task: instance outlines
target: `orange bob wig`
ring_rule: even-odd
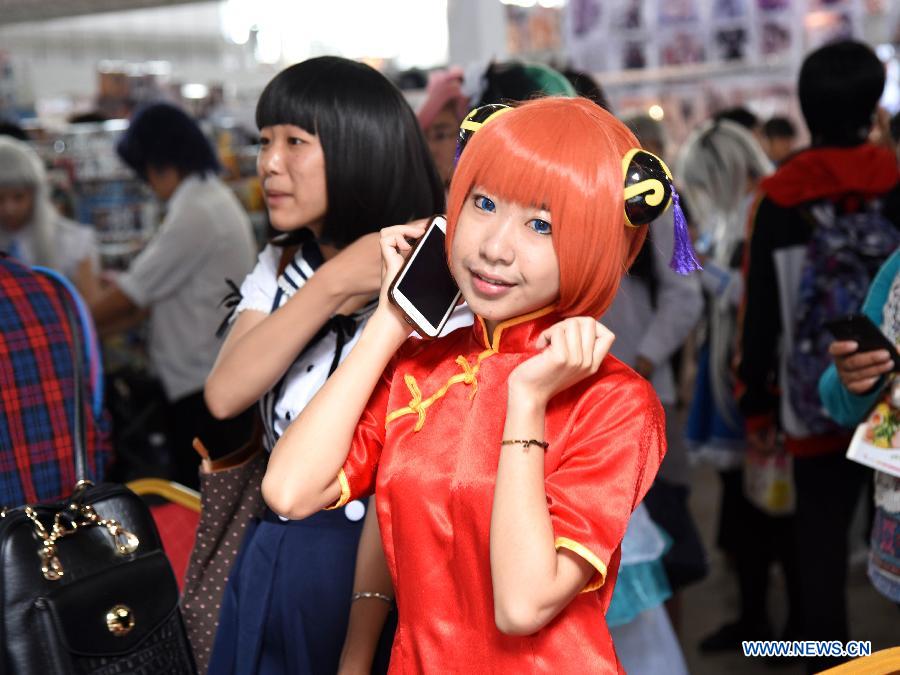
[[[578,98],[545,98],[526,103],[492,120],[470,138],[452,180],[448,205],[447,245],[449,249],[461,209],[474,187],[506,200],[529,206],[543,206],[551,212],[553,245],[559,261],[560,275],[559,313],[563,316],[601,316],[612,302],[622,277],[640,250],[648,227],[633,228],[625,225],[623,158],[630,149],[641,146],[625,125],[593,102]]]

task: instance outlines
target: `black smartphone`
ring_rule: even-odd
[[[435,216],[425,233],[418,241],[389,289],[388,298],[402,310],[407,320],[422,336],[432,338],[438,336],[458,303],[460,292],[448,266],[445,247],[446,221],[443,216]]]
[[[879,350],[888,350],[894,362],[894,371],[900,371],[900,355],[896,347],[882,331],[866,316],[862,314],[852,314],[825,323],[825,326],[836,339],[842,341],[852,340],[858,343],[858,352],[865,352]]]

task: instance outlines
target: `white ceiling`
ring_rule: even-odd
[[[98,13],[171,5],[188,4],[197,0],[0,0],[0,24],[6,24],[33,21]]]

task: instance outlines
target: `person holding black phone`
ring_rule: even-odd
[[[834,340],[828,349],[835,362],[825,371],[819,382],[819,392],[824,405],[834,420],[847,427],[852,427],[864,420],[868,412],[884,395],[886,389],[890,386],[892,402],[897,398],[898,380],[890,375],[897,370],[890,348],[865,349],[857,340]],[[900,531],[900,479],[876,470],[874,480],[874,494],[875,514],[871,534],[871,552],[868,563],[868,576],[876,590],[895,603],[900,603],[900,577],[896,574],[897,563],[900,559],[900,541],[895,537],[881,534]],[[879,327],[889,348],[900,340],[900,250],[887,260],[874,279],[862,309],[862,315]]]
[[[887,374],[900,369],[900,357],[895,346],[866,314],[856,314],[831,323],[828,327],[836,339],[829,347],[829,353],[834,359],[836,369],[841,381],[851,393],[862,396],[871,393]],[[878,288],[873,281],[873,290]]]
[[[846,39],[820,47],[805,57],[797,82],[798,98],[813,143],[786,160],[771,177],[761,183],[759,199],[751,219],[738,374],[742,392],[739,402],[750,444],[766,453],[781,439],[792,460],[796,504],[791,542],[800,569],[798,604],[801,635],[808,640],[847,640],[849,633],[847,594],[850,525],[867,473],[844,457],[851,436],[824,412],[818,384],[829,363],[830,337],[825,323],[859,308],[877,272],[900,243],[900,173],[894,151],[868,141],[885,83],[884,65],[868,44]],[[824,656],[804,659],[807,672],[818,672],[838,664],[841,658]]]

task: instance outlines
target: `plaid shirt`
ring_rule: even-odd
[[[0,506],[10,506],[59,499],[71,493],[76,481],[72,439],[73,383],[71,331],[56,283],[7,258],[0,256]],[[89,477],[96,481],[102,480],[105,465],[110,456],[109,421],[106,415],[95,417],[91,402],[93,391],[89,376],[89,365],[86,359],[83,369],[85,385],[83,400]]]

